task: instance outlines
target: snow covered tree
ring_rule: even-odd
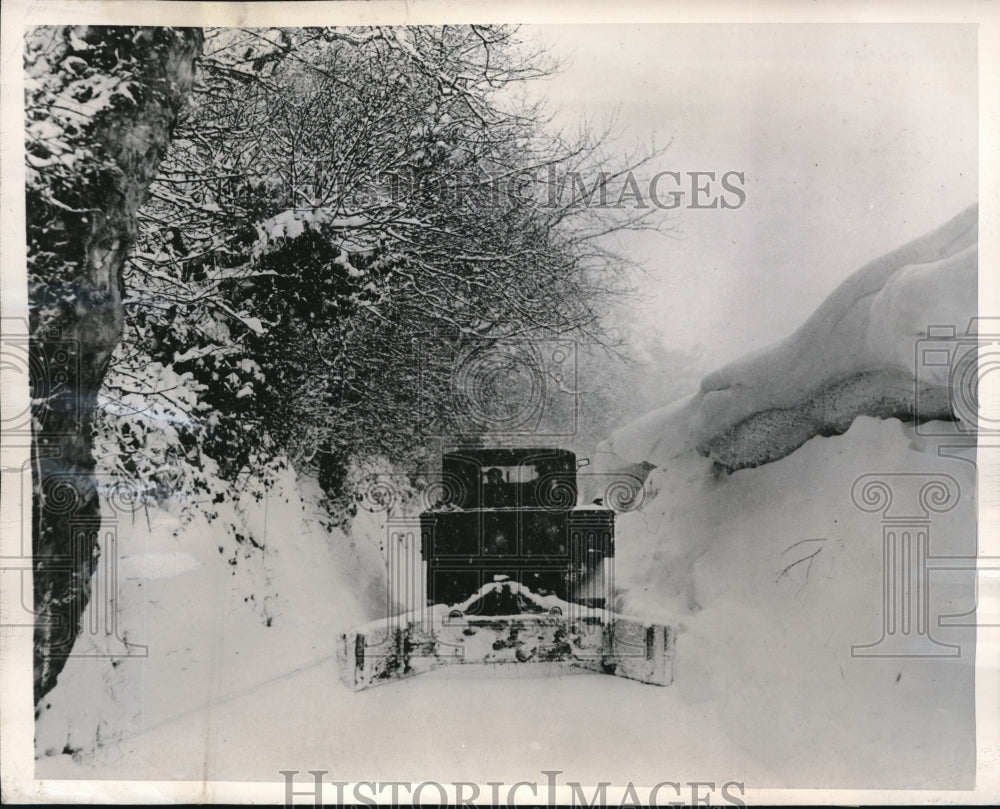
[[[202,42],[201,31],[160,28],[60,26],[31,29],[25,39],[26,170],[26,205],[31,346],[34,594],[35,626],[35,702],[52,688],[76,637],[78,625],[90,596],[90,580],[98,558],[99,495],[95,487],[92,424],[97,395],[123,327],[123,266],[136,237],[136,215],[165,152],[176,117],[192,84],[195,58]]]
[[[487,341],[567,335],[601,342],[603,306],[622,290],[624,260],[605,249],[601,236],[626,228],[652,226],[649,210],[582,205],[567,177],[619,177],[643,160],[611,162],[598,137],[585,131],[572,141],[546,131],[542,109],[524,101],[523,84],[549,71],[544,53],[528,48],[510,27],[444,27],[209,31],[193,104],[141,214],[142,238],[127,275],[136,294],[126,301],[128,333],[108,389],[109,461],[123,473],[150,476],[165,487],[210,488],[208,469],[239,487],[251,479],[266,480],[267,466],[283,458],[314,468],[340,509],[345,506],[344,476],[352,461],[377,456],[415,464],[428,446],[423,428],[428,417],[447,421],[448,409],[462,406],[453,394],[455,359],[466,347]],[[157,425],[135,418],[133,412],[148,396],[159,402]]]

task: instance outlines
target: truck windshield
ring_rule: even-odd
[[[520,465],[516,466],[493,466],[482,470],[482,484],[487,485],[510,484],[522,484],[531,482],[539,478],[539,472],[537,467],[533,465]]]

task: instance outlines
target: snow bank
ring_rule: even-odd
[[[899,420],[960,417],[950,408],[948,366],[917,367],[916,349],[930,326],[953,325],[960,336],[977,310],[977,206],[973,206],[934,232],[864,266],[843,283],[795,333],[776,346],[737,361],[704,378],[698,392],[650,413],[616,432],[598,448],[597,469],[627,471],[643,460],[658,466],[648,475],[643,510],[619,517],[616,572],[625,613],[681,618],[674,683],[686,704],[711,705],[714,720],[733,743],[797,786],[969,786],[974,774],[974,629],[937,625],[937,618],[974,608],[973,578],[957,571],[929,571],[931,634],[960,651],[957,657],[859,657],[851,648],[879,640],[883,617],[883,544],[881,516],[864,510],[851,498],[856,480],[869,473],[892,473],[905,491],[940,475],[954,481],[963,495],[947,513],[928,515],[932,555],[971,557],[976,553],[975,465],[940,453],[942,443],[924,436],[949,432],[943,423],[919,434]],[[907,636],[909,654],[920,652],[919,638]]]
[[[962,497],[948,513],[930,515],[931,554],[969,556],[976,552],[975,467],[967,461],[938,456],[938,442],[923,440],[898,421],[859,417],[843,436],[814,438],[783,460],[724,476],[713,476],[710,460],[693,455],[650,474],[644,511],[621,516],[618,525],[616,581],[624,591],[624,612],[681,616],[674,684],[685,703],[710,705],[714,720],[735,747],[762,760],[792,786],[910,787],[970,785],[974,770],[974,629],[936,626],[938,616],[971,610],[975,600],[971,575],[945,571],[931,573],[929,611],[934,639],[961,646],[960,658],[865,658],[852,656],[852,646],[877,642],[882,626],[882,524],[880,514],[861,510],[851,498],[855,480],[869,473],[908,473],[912,477],[892,478],[900,502],[934,476],[948,475],[957,482]]]
[[[600,447],[607,466],[646,461],[663,467],[674,458],[695,449],[730,470],[754,466],[784,457],[814,435],[842,434],[858,415],[907,417],[914,415],[915,354],[918,340],[927,336],[928,326],[948,324],[962,334],[977,310],[977,205],[973,205],[937,230],[867,264],[842,283],[797,331],[775,346],[732,363],[703,378],[699,392],[652,413],[616,432]],[[947,386],[947,366],[920,368],[922,418],[951,418]]]
[[[184,526],[171,509],[158,509],[118,519],[117,566],[100,565],[94,591],[102,594],[113,570],[116,625],[111,633],[84,631],[54,690],[46,697],[35,729],[40,778],[48,765],[55,777],[78,769],[100,771],[125,761],[142,762],[148,735],[190,716],[205,722],[216,705],[254,695],[264,684],[333,658],[337,633],[385,612],[385,576],[380,549],[362,537],[348,537],[322,526],[317,485],[285,471],[264,501],[248,497],[236,507],[222,506],[212,524],[200,518]],[[197,758],[209,755],[196,734],[155,752],[162,778],[192,778],[198,771]],[[85,624],[110,614],[107,603],[95,597],[85,617]],[[117,777],[143,777],[142,771],[127,766]],[[237,543],[225,529],[231,522],[244,539]],[[105,509],[105,526],[112,525],[116,515]],[[115,549],[104,543],[105,562]]]

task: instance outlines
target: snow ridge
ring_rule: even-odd
[[[936,230],[865,265],[843,282],[798,330],[777,345],[737,360],[705,377],[697,393],[651,413],[611,435],[600,451],[620,462],[664,464],[692,449],[730,470],[756,466],[783,458],[814,436],[843,434],[861,414],[878,418],[954,419],[948,394],[948,367],[920,368],[920,396],[915,397],[916,347],[932,325],[949,324],[961,335],[977,311],[977,235],[978,205],[971,206]]]

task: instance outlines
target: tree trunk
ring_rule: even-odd
[[[34,688],[36,704],[54,685],[77,636],[90,593],[90,582],[99,554],[100,501],[94,474],[92,423],[97,394],[122,331],[122,269],[136,236],[136,216],[168,145],[175,120],[191,88],[202,37],[200,29],[62,26],[34,28],[26,34],[26,203],[31,350],[34,595]]]

